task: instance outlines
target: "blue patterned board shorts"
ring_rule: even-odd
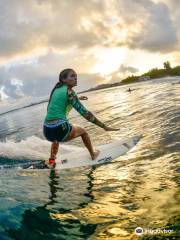
[[[52,142],[56,141],[61,142],[65,141],[67,137],[68,136],[72,129],[72,125],[67,121],[69,120],[64,119],[60,119],[55,123],[49,123],[45,122],[43,126],[43,132],[45,137],[48,141]]]

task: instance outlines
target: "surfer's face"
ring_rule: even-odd
[[[70,71],[66,79],[64,79],[64,81],[68,86],[73,87],[77,85],[77,75],[75,71]]]

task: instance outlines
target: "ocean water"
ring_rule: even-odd
[[[103,144],[119,139],[136,135],[143,134],[143,138],[132,151],[117,159],[114,163],[93,167],[84,167],[60,171],[50,170],[25,170],[13,168],[18,164],[36,160],[49,155],[50,145],[43,137],[42,124],[46,111],[47,103],[38,104],[6,113],[0,115],[0,240],[44,240],[49,239],[56,240],[91,239],[95,240],[104,239],[140,239],[135,232],[136,227],[140,227],[141,239],[178,239],[180,222],[179,213],[179,169],[180,130],[179,126],[180,118],[180,84],[176,84],[180,78],[167,78],[152,81],[144,82],[87,93],[89,100],[83,102],[95,115],[109,125],[120,128],[119,132],[107,132],[89,123],[76,113],[72,113],[70,117],[71,122],[85,127],[89,133],[94,145]],[[60,152],[68,151],[78,146],[83,147],[81,139],[77,139],[67,144],[60,146]],[[130,87],[132,92],[126,91]],[[6,169],[7,165],[13,167]]]

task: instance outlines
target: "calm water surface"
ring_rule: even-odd
[[[60,171],[49,171],[4,169],[0,170],[0,240],[6,240],[67,239],[121,239],[140,239],[133,231],[139,226],[145,230],[166,229],[172,230],[174,233],[148,234],[144,234],[141,239],[178,239],[179,223],[178,211],[179,207],[179,168],[178,164],[180,144],[180,131],[179,127],[180,113],[179,101],[180,91],[180,84],[172,84],[180,79],[162,79],[157,81],[144,82],[88,93],[89,100],[83,103],[98,117],[111,126],[120,127],[120,132],[106,132],[83,119],[74,112],[71,116],[71,122],[83,125],[88,131],[95,145],[106,143],[118,139],[143,134],[143,138],[133,150],[126,155],[119,158],[113,163],[92,168],[86,167]],[[34,160],[37,156],[36,152],[42,152],[43,147],[47,144],[42,135],[42,124],[47,104],[44,103],[5,114],[0,116],[0,165],[21,161],[27,158]],[[78,139],[70,143],[82,147],[82,142]],[[130,93],[126,90],[130,87],[135,90]]]

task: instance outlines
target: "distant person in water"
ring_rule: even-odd
[[[133,91],[138,89],[130,89],[130,87],[127,91],[131,93]]]
[[[92,160],[96,159],[99,154],[100,150],[94,150],[89,136],[85,129],[83,127],[76,125],[70,123],[67,118],[69,111],[73,108],[79,112],[84,118],[107,131],[116,131],[120,129],[111,128],[107,126],[98,119],[89,111],[83,106],[80,100],[87,100],[87,97],[83,96],[78,98],[77,93],[73,89],[77,84],[77,76],[76,72],[72,69],[64,69],[59,75],[59,82],[56,84],[51,93],[47,109],[47,113],[45,119],[43,127],[43,132],[45,137],[48,141],[52,142],[51,148],[51,152],[49,162],[50,167],[54,167],[56,163],[55,162],[56,157],[59,147],[59,142],[66,142],[78,137],[81,136],[84,144],[88,150],[92,159]]]

